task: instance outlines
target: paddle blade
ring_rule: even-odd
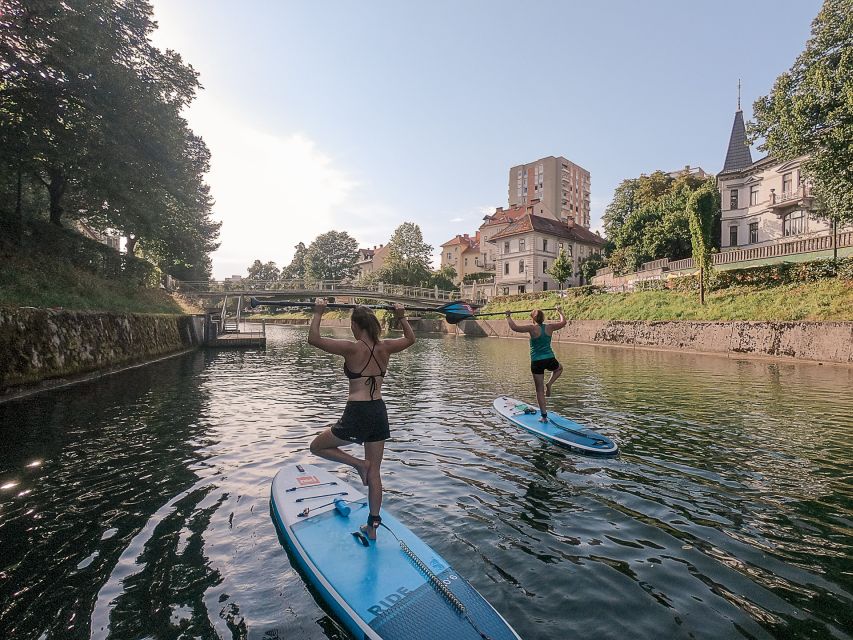
[[[464,320],[472,317],[476,310],[468,303],[464,301],[455,301],[446,304],[433,311],[444,314],[448,323],[453,324],[457,324]]]
[[[249,304],[250,308],[256,308],[256,307],[261,305],[262,304],[258,299],[254,297],[250,297]]]

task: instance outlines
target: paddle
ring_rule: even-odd
[[[475,308],[470,304],[464,301],[453,301],[436,308],[428,307],[405,307],[405,311],[416,311],[443,314],[447,322],[451,324],[457,324],[467,319],[505,314],[505,311],[484,313],[477,313]],[[261,306],[286,307],[297,308],[313,308],[316,303],[303,301],[266,301],[251,297],[249,307],[254,308]],[[335,309],[353,309],[359,306],[366,306],[371,309],[394,310],[392,305],[362,305],[338,303],[328,303],[325,307]],[[534,310],[524,310],[522,311],[513,311],[510,313],[529,313]],[[557,309],[555,308],[544,308],[543,311]]]

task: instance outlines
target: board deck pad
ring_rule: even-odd
[[[539,421],[541,413],[537,405],[532,405],[510,397],[502,396],[495,399],[493,406],[497,413],[514,424],[544,439],[585,454],[611,456],[618,454],[618,446],[609,438],[567,418],[549,410],[548,415],[549,422],[545,423]]]
[[[440,556],[390,513],[382,511],[383,522],[391,531],[380,526],[376,541],[365,547],[351,534],[366,522],[368,511],[366,490],[349,484],[321,468],[306,464],[285,466],[273,479],[271,495],[272,513],[275,524],[308,580],[327,606],[356,638],[395,640],[427,640],[435,638],[482,640],[481,632],[494,640],[520,640],[519,636],[485,599]],[[392,533],[404,542],[465,607],[465,614],[460,613],[405,553]],[[328,503],[338,497],[346,500],[351,511],[346,517]],[[308,516],[298,515],[308,506]]]

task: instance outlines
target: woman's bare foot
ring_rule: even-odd
[[[547,397],[551,397],[551,387],[552,383],[550,382],[545,385],[545,396]]]
[[[368,486],[368,474],[370,467],[370,462],[367,460],[360,460],[358,465],[354,467],[357,471],[364,486]]]
[[[360,531],[365,535],[372,541],[374,541],[377,539],[376,528],[366,525],[360,525]]]
[[[539,417],[538,421],[542,423],[547,423],[548,421],[547,413]]]

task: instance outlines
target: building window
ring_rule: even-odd
[[[754,222],[749,224],[749,243],[754,244],[759,242],[758,237],[758,232],[759,222]]]
[[[805,211],[799,210],[786,214],[783,220],[783,235],[787,237],[804,233],[806,232],[806,220]]]
[[[509,241],[505,241],[504,244],[504,248],[503,252],[506,254],[510,252],[510,243]]]
[[[504,275],[509,275],[509,264],[510,263],[506,262],[504,264]]]
[[[782,191],[783,197],[792,194],[792,173],[789,172],[783,175],[782,182]]]
[[[519,294],[523,294],[526,293],[526,286],[524,285],[519,285],[518,288],[518,292]]]
[[[466,258],[468,257],[464,258],[464,265],[467,266],[468,264],[468,258]]]
[[[543,291],[547,291],[548,289],[548,283],[547,281],[543,281]]]
[[[548,241],[547,239],[543,239],[543,251],[548,251]]]
[[[526,240],[523,238],[519,240],[519,251],[523,251],[525,250]]]
[[[547,271],[547,261],[543,261],[542,266],[543,270],[543,274],[545,274]]]
[[[733,188],[730,192],[730,209],[738,209],[738,190]]]
[[[558,245],[558,250],[561,251],[564,249],[564,243],[560,242]]]
[[[753,206],[758,204],[759,188],[757,185],[750,188],[750,205]]]
[[[503,295],[509,295],[509,287],[503,287],[502,291],[503,293]]]
[[[524,273],[525,267],[525,265],[524,260],[519,260],[518,266],[519,272],[520,273]]]
[[[730,226],[730,246],[738,246],[738,226]]]

